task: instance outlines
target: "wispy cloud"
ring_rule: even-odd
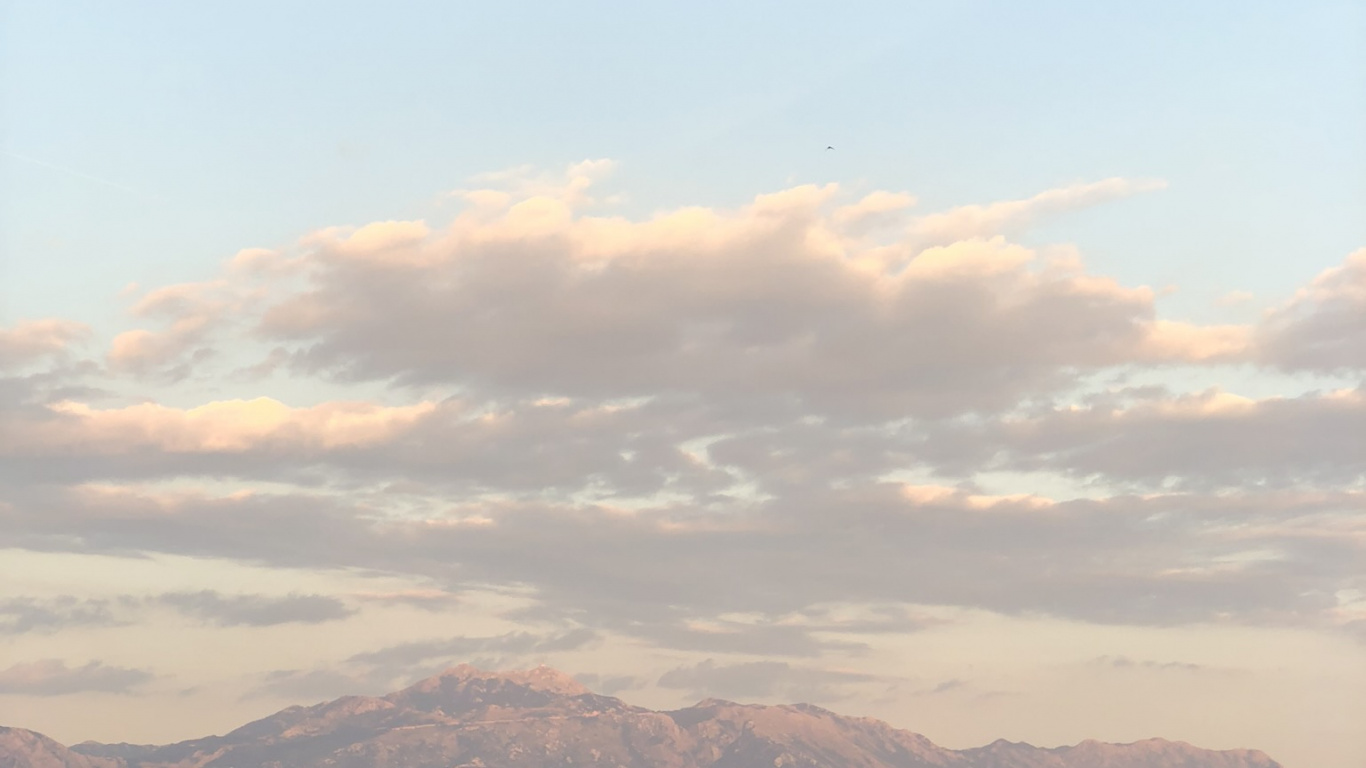
[[[143,193],[129,186],[64,166],[8,150],[0,150],[0,153],[8,157],[74,177],[143,197]]]
[[[49,633],[75,627],[113,626],[121,623],[107,600],[79,598],[68,595],[45,599],[18,597],[0,600],[0,634]]]
[[[81,666],[68,667],[65,661],[57,659],[44,659],[32,662],[16,664],[0,671],[0,695],[59,696],[88,692],[127,694],[153,679],[154,675],[146,670],[106,665],[99,661],[91,661]]]
[[[245,595],[224,595],[212,590],[195,592],[166,593],[157,598],[157,602],[190,616],[220,626],[249,626],[262,627],[293,623],[312,624],[340,620],[353,614],[354,610],[337,598],[320,595],[303,595],[271,596],[255,594]]]

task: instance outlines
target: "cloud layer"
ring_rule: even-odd
[[[832,661],[870,659],[880,638],[928,632],[977,614],[1110,626],[1299,629],[1359,638],[1366,618],[1366,389],[1366,252],[1356,252],[1252,323],[1201,324],[1160,315],[1155,291],[1092,273],[1072,245],[1023,245],[1029,227],[1070,211],[1160,189],[1161,183],[1108,178],[1012,200],[920,213],[913,195],[882,190],[855,199],[835,185],[793,187],[729,211],[694,206],[636,219],[605,215],[591,185],[607,166],[588,163],[559,178],[505,174],[459,196],[465,208],[446,226],[395,220],[315,231],[291,247],[244,249],[205,281],[155,288],[133,299],[128,326],[102,335],[58,318],[0,328],[0,548],[82,556],[180,557],[285,571],[405,579],[410,588],[356,592],[163,586],[137,594],[0,595],[0,634],[19,639],[133,625],[163,614],[198,632],[287,632],[404,609],[435,618],[464,609],[468,592],[517,595],[497,631],[432,632],[339,656],[333,664],[256,670],[247,696],[311,697],[378,689],[458,660],[515,663],[589,652],[614,642],[667,655],[663,670],[599,670],[604,685],[696,695],[835,699],[871,679]],[[140,691],[151,670],[45,659],[0,670],[0,693],[17,696]],[[950,677],[905,683],[906,696],[960,695],[972,685]],[[1092,666],[1152,673],[1188,669],[1111,653]]]

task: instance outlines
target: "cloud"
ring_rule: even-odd
[[[1359,564],[1366,551],[1359,492],[1257,491],[1211,494],[1166,494],[1057,502],[1031,497],[994,497],[955,489],[862,482],[840,489],[803,488],[793,495],[708,509],[682,504],[632,510],[566,503],[485,501],[451,504],[434,516],[375,518],[365,506],[322,495],[151,496],[132,491],[38,492],[5,510],[0,545],[88,552],[159,552],[238,559],[269,566],[374,569],[417,576],[455,591],[487,584],[517,584],[554,615],[570,616],[588,630],[616,632],[663,647],[747,650],[747,635],[783,639],[774,652],[796,657],[849,646],[838,624],[812,612],[829,605],[961,606],[1009,614],[1041,614],[1095,623],[1173,626],[1214,622],[1329,627],[1339,623],[1332,594],[1363,586]],[[445,649],[418,647],[410,652],[464,651],[460,643]]]
[[[224,595],[212,590],[195,592],[165,593],[155,601],[190,616],[218,626],[245,626],[262,627],[293,623],[314,624],[342,620],[356,612],[338,599],[322,595],[303,595],[293,594],[281,597],[255,594],[235,595]]]
[[[734,483],[733,477],[692,457],[679,443],[724,429],[725,425],[693,404],[672,402],[620,405],[553,400],[507,403],[500,407],[450,400],[394,407],[362,402],[329,402],[306,408],[294,408],[263,397],[252,401],[218,401],[185,410],[152,404],[102,409],[68,401],[0,416],[0,427],[17,439],[0,447],[0,475],[16,483],[134,479],[204,475],[319,484],[320,471],[349,483],[384,482],[392,487],[391,499],[409,493],[498,491],[513,494],[572,493],[592,486],[613,494],[646,495],[664,490],[704,493],[719,491]]]
[[[132,315],[149,329],[108,360],[114,377],[193,371],[220,391],[210,372],[268,350],[265,371],[327,399],[296,407],[280,399],[163,390],[163,402],[53,396],[59,387],[26,377],[0,381],[0,509],[0,545],[42,550],[219,557],[267,566],[372,569],[415,577],[432,594],[262,596],[191,592],[149,599],[212,624],[260,625],[341,620],[359,603],[448,608],[466,588],[516,584],[534,604],[511,618],[556,630],[424,641],[349,662],[347,680],[469,657],[524,658],[611,633],[654,647],[793,663],[868,651],[859,634],[918,631],[943,620],[945,606],[1116,624],[1343,625],[1326,595],[1361,586],[1361,434],[1366,403],[1358,390],[1252,400],[1218,390],[1181,394],[1159,387],[1096,391],[1093,373],[1152,372],[1173,363],[1221,374],[1226,363],[1280,360],[1276,340],[1343,329],[1353,310],[1356,255],[1256,326],[1202,325],[1158,317],[1153,291],[1088,273],[1070,246],[1025,247],[1005,237],[1045,216],[1151,188],[1117,179],[911,218],[911,195],[877,192],[850,202],[836,185],[800,187],[760,196],[736,210],[687,207],[637,219],[586,213],[601,166],[586,165],[556,179],[511,172],[463,194],[469,206],[448,225],[396,220],[320,230],[289,249],[240,251],[219,278],[141,293]],[[1088,485],[1088,500],[984,490],[995,472],[1031,473],[1023,488],[1062,479]],[[79,611],[15,604],[15,627],[81,619]],[[274,681],[284,687],[341,684],[295,669]]]
[[[310,234],[303,242],[341,262],[354,261],[361,265],[372,265],[389,268],[400,266],[420,267],[429,264],[438,257],[431,253],[425,242],[432,230],[422,221],[385,221],[367,224],[358,228],[330,228]]]
[[[70,450],[78,446],[87,453],[133,453],[149,450],[182,453],[241,452],[257,446],[296,443],[313,450],[349,447],[389,439],[435,409],[434,403],[388,408],[364,402],[331,402],[308,408],[291,408],[275,400],[263,397],[250,400],[217,401],[185,410],[149,403],[103,410],[78,402],[59,402],[48,407],[58,418],[38,422],[30,427],[30,442],[53,451]]]
[[[586,647],[598,641],[601,636],[593,630],[579,627],[548,633],[520,631],[491,636],[462,636],[404,643],[354,655],[337,665],[310,669],[276,670],[265,675],[262,683],[248,695],[253,698],[270,697],[292,700],[321,699],[356,693],[384,693],[417,679],[424,678],[461,663],[473,663],[481,668],[496,669],[521,668],[545,661],[557,654]]]
[[[890,227],[899,220],[901,212],[915,205],[917,201],[914,196],[904,193],[894,193],[882,191],[875,191],[865,196],[856,203],[838,208],[832,216],[833,222],[842,231],[854,234],[862,234],[876,229]]]
[[[628,675],[601,675],[594,673],[582,673],[575,676],[576,680],[595,693],[607,696],[614,696],[624,691],[637,690],[646,686],[648,681],[639,677]]]
[[[168,326],[159,332],[140,328],[119,333],[113,339],[105,360],[113,371],[141,376],[155,375],[174,381],[188,376],[194,365],[212,357],[213,351],[207,344],[207,339],[232,309],[241,309],[226,281],[214,281],[171,285],[150,291],[135,303],[130,312],[133,317],[144,320],[157,319],[165,321]]]
[[[997,422],[952,442],[971,447],[974,456],[955,460],[1017,471],[1048,471],[1084,478],[1099,478],[1110,483],[1197,488],[1303,485],[1318,487],[1352,487],[1366,478],[1366,443],[1359,438],[1366,433],[1366,389],[1311,393],[1297,397],[1254,400],[1216,389],[1178,396],[1147,396],[1128,403],[1122,392],[1112,398],[1100,397],[1089,405],[1065,407]]]
[[[367,692],[374,693],[386,692],[383,685],[356,675],[329,669],[312,669],[308,670],[274,670],[261,675],[262,682],[245,695],[245,699],[269,698],[290,701],[322,701],[349,695],[362,695]]]
[[[1137,669],[1161,671],[1198,672],[1208,669],[1205,665],[1187,662],[1160,662],[1152,660],[1135,660],[1126,656],[1102,656],[1094,660],[1095,664],[1120,669]]]
[[[1288,370],[1303,370],[1329,372],[1366,371],[1366,248],[1351,253],[1341,265],[1324,271],[1287,303],[1269,312],[1258,328],[1258,345],[1262,362]]]
[[[836,700],[850,696],[849,685],[874,680],[873,676],[862,673],[793,666],[785,662],[759,661],[718,664],[711,658],[694,665],[678,667],[663,674],[656,683],[662,687],[689,691],[689,695],[699,699],[712,698],[749,699],[780,699],[784,701]]]
[[[0,327],[0,371],[17,368],[50,357],[57,356],[68,350],[72,343],[89,336],[89,328],[82,324],[62,319],[45,319],[30,321],[23,321],[10,328]]]
[[[477,175],[470,180],[483,186],[477,188],[456,190],[453,194],[475,203],[496,207],[507,204],[514,199],[539,198],[561,201],[568,206],[578,208],[594,205],[597,201],[588,194],[590,188],[614,172],[616,163],[609,159],[588,159],[568,165],[559,173],[542,172],[532,166],[521,166]]]
[[[1086,274],[1070,253],[1024,248],[991,234],[995,227],[1128,194],[1152,185],[1113,179],[956,212],[946,220],[972,223],[959,240],[925,248],[910,239],[881,245],[847,235],[864,216],[895,215],[914,201],[908,195],[876,192],[832,211],[838,187],[801,187],[759,197],[741,210],[681,209],[640,221],[580,215],[576,196],[604,169],[593,163],[570,171],[564,187],[525,181],[522,170],[495,180],[513,192],[491,190],[443,231],[421,222],[390,221],[320,231],[302,241],[299,255],[256,248],[238,253],[220,279],[149,290],[132,307],[135,317],[167,320],[176,351],[156,359],[159,372],[216,356],[209,341],[256,325],[257,340],[272,348],[264,369],[430,385],[461,396],[402,405],[338,400],[296,409],[271,398],[217,400],[188,408],[149,403],[106,407],[74,399],[0,415],[0,427],[19,438],[4,446],[6,479],[71,483],[198,476],[305,483],[370,483],[453,493],[645,498],[668,492],[709,504],[725,493],[847,481],[929,458],[924,439],[889,423],[991,414],[1072,386],[1082,372],[1120,365],[1237,360],[1246,353],[1248,329],[1238,326],[1198,326],[1155,318],[1151,291]],[[748,450],[763,442],[785,445],[810,462]],[[687,446],[697,440],[713,446],[700,453]]]
[[[354,600],[386,606],[407,606],[433,612],[440,612],[448,610],[460,604],[462,600],[459,594],[435,589],[411,590],[380,592],[357,592],[349,596]]]
[[[348,663],[392,670],[408,670],[437,660],[442,667],[477,656],[522,657],[576,650],[597,641],[600,637],[596,631],[581,627],[547,635],[528,632],[511,632],[503,635],[480,637],[457,637],[438,640],[405,643],[355,655],[347,659]]]
[[[1252,329],[1238,325],[1198,326],[1187,323],[1159,320],[1154,325],[1139,355],[1156,362],[1167,361],[1183,361],[1197,363],[1240,362],[1247,358],[1251,345]]]
[[[68,667],[65,662],[57,659],[44,659],[38,661],[16,664],[0,671],[0,695],[59,696],[85,692],[128,694],[133,692],[140,686],[153,679],[153,674],[145,670],[106,665],[99,661],[92,661],[80,667]]]
[[[65,595],[54,598],[46,599],[19,597],[0,600],[0,634],[51,633],[74,627],[112,626],[121,623],[111,610],[109,601],[96,599],[86,599]]]
[[[924,691],[925,695],[938,695],[963,689],[967,686],[966,682],[960,679],[955,678],[940,682],[931,688]]]
[[[1039,252],[985,234],[993,227],[973,224],[971,237],[926,248],[912,241],[874,245],[841,233],[850,213],[824,211],[838,188],[803,187],[763,196],[736,212],[684,208],[642,221],[577,215],[556,197],[513,198],[462,216],[448,229],[417,240],[423,229],[391,222],[361,243],[326,232],[308,240],[309,287],[271,302],[256,330],[262,339],[287,349],[293,370],[350,380],[392,380],[413,385],[446,385],[498,397],[631,398],[678,394],[736,407],[774,398],[810,413],[936,415],[1003,408],[1026,393],[1052,390],[1069,381],[1074,372],[1141,360],[1199,360],[1233,353],[1238,331],[1157,324],[1151,291],[1066,269],[1038,268]],[[1006,204],[970,218],[1009,223],[1045,211],[1115,196],[1142,185],[1112,180]],[[867,204],[874,210],[893,207],[885,200]]]
[[[337,598],[319,595],[291,595],[279,597],[255,594],[226,595],[210,590],[196,592],[173,592],[150,596],[124,595],[106,599],[85,599],[67,596],[44,599],[21,597],[0,600],[0,634],[53,633],[68,629],[127,625],[140,621],[145,608],[153,606],[169,607],[185,615],[219,626],[246,626],[263,627],[289,623],[321,623],[343,619],[356,612]]]
[[[1092,206],[1143,192],[1164,189],[1167,183],[1159,180],[1132,180],[1120,178],[1110,178],[1098,182],[1077,184],[1043,192],[1026,199],[999,202],[986,205],[969,205],[922,217],[912,224],[911,233],[916,242],[923,245],[939,245],[1012,233],[1033,223],[1041,217]]]

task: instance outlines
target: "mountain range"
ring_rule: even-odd
[[[486,672],[464,664],[383,697],[349,696],[312,706],[293,706],[225,734],[164,745],[82,743],[68,747],[33,731],[0,727],[0,768],[563,768],[588,765],[639,768],[1162,768],[1281,768],[1272,758],[1256,750],[1212,751],[1158,738],[1123,745],[1088,741],[1069,747],[1043,748],[1000,740],[978,749],[952,750],[935,745],[928,738],[869,718],[846,717],[812,705],[759,706],[709,699],[678,711],[653,711],[593,693],[566,674],[544,667],[526,671]]]

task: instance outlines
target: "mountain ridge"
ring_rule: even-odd
[[[549,667],[492,673],[464,664],[382,696],[348,696],[307,706],[292,706],[224,733],[165,745],[82,743],[67,747],[32,731],[0,727],[0,768],[485,768],[542,768],[595,765],[629,768],[1073,768],[1283,768],[1260,750],[1204,750],[1182,742],[1156,739],[1117,745],[1090,740],[1071,746],[1044,748],[1000,739],[985,746],[961,750],[942,748],[924,736],[871,718],[847,717],[811,704],[765,705],[745,704],[710,698],[679,710],[655,711],[594,693],[572,677]]]

